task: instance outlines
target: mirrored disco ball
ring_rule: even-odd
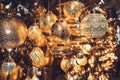
[[[64,15],[68,18],[71,19],[78,18],[81,14],[83,10],[84,6],[84,4],[78,1],[69,1],[68,3],[67,1],[63,8]]]
[[[108,24],[105,17],[101,14],[93,13],[95,14],[90,14],[84,17],[85,18],[81,21],[80,26],[82,32],[86,37],[93,38],[99,38],[103,36],[103,34],[104,36],[108,27]]]
[[[25,41],[27,34],[27,28],[25,24],[19,19],[15,17],[5,16],[0,16],[0,48],[12,48],[16,47],[20,45]]]

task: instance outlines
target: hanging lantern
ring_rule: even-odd
[[[56,23],[52,25],[51,30],[51,35],[54,36],[58,37],[62,39],[68,39],[70,34],[69,33],[68,28],[67,28],[65,23],[63,22],[56,22]]]
[[[34,46],[44,46],[47,42],[46,37],[43,35],[41,30],[40,29],[38,25],[33,25],[35,26],[30,26],[30,28],[28,30],[28,35],[29,39],[33,42]]]
[[[85,5],[80,2],[76,1],[69,1],[68,3],[67,1],[63,8],[64,15],[68,18],[71,19],[78,18],[81,14],[83,10],[84,6]]]
[[[39,23],[41,28],[51,27],[56,21],[57,19],[56,15],[51,12],[47,12],[49,13],[44,13],[44,14],[40,16]]]
[[[108,27],[108,24],[105,17],[101,14],[99,14],[93,13],[95,14],[90,14],[85,17],[84,18],[81,22],[80,26],[81,28],[82,33],[86,36],[90,38],[99,38],[103,36],[103,34],[104,36]]]
[[[8,78],[8,74],[10,77],[9,77],[9,80],[17,80],[18,79],[18,76],[20,78],[22,77],[23,72],[22,72],[22,68],[21,67],[17,65],[13,70],[8,73],[8,72],[4,71],[3,69],[0,69],[0,78],[1,80],[6,80]],[[9,66],[9,69],[11,66]],[[11,65],[11,64],[10,64]]]
[[[45,66],[46,64],[46,62],[44,54],[42,50],[38,47],[34,47],[32,51],[30,52],[29,56],[32,61],[33,66],[40,68]]]
[[[27,34],[27,28],[25,24],[19,19],[14,17],[12,17],[8,16],[10,17],[3,16],[5,17],[0,17],[0,48],[12,48],[16,47],[20,45],[25,41]]]
[[[70,68],[71,67],[70,60],[66,58],[63,58],[61,62],[61,69],[65,72],[67,72]]]

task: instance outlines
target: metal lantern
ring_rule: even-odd
[[[58,37],[62,39],[68,39],[70,34],[69,35],[69,31],[67,27],[66,28],[66,23],[62,22],[56,22],[56,23],[52,25],[51,30],[51,35],[54,36]]]
[[[45,66],[46,64],[46,60],[44,54],[44,53],[41,48],[37,47],[34,47],[30,53],[29,56],[32,61],[32,65],[38,68],[41,68]]]
[[[28,30],[28,36],[30,40],[31,40],[35,47],[36,46],[42,46],[46,45],[47,41],[46,37],[44,36],[41,30],[38,25],[32,25],[34,26],[30,26]]]
[[[16,47],[20,45],[25,41],[27,34],[27,28],[25,24],[19,19],[14,17],[6,16],[8,17],[4,16],[1,16],[0,19],[0,48],[12,48]]]
[[[63,58],[61,61],[61,65],[60,63],[61,69],[65,72],[67,72],[70,68],[71,67],[70,60],[67,58]]]
[[[99,38],[103,36],[103,34],[104,36],[108,27],[108,24],[105,17],[101,14],[93,13],[95,14],[90,14],[84,17],[84,18],[81,22],[80,26],[82,33],[86,36],[90,38]]]
[[[47,12],[49,13],[43,13],[45,14],[41,15],[39,21],[40,27],[44,28],[45,27],[50,27],[55,23],[57,19],[56,15],[51,12]]]
[[[81,14],[83,10],[84,6],[84,4],[80,2],[76,1],[69,1],[68,3],[67,1],[63,8],[64,15],[68,18],[71,19],[78,18]]]

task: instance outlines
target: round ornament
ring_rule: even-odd
[[[19,19],[15,17],[5,16],[1,16],[0,19],[0,48],[13,48],[18,46],[22,44],[22,42],[23,44],[27,36],[27,28],[23,21],[22,21]]]
[[[49,13],[43,13],[45,14],[41,15],[39,21],[40,27],[44,28],[49,27],[50,27],[55,23],[57,19],[56,15],[51,12],[47,12]]]
[[[56,22],[56,23],[52,25],[51,30],[51,35],[54,36],[58,37],[62,39],[68,39],[70,34],[69,33],[68,28],[67,28],[65,23],[63,22]]]
[[[15,62],[4,62],[2,65],[2,69],[3,71],[8,73],[12,71],[16,68],[16,66]]]
[[[41,30],[38,25],[32,25],[34,26],[30,26],[30,28],[28,30],[28,35],[29,39],[33,42],[34,46],[43,46],[47,43],[47,39],[46,38],[43,34]]]
[[[104,36],[108,27],[108,24],[105,17],[101,14],[93,13],[94,14],[90,14],[84,17],[84,18],[81,22],[80,27],[83,34],[84,35],[87,37],[92,38],[99,38],[103,36],[103,34]]]
[[[69,1],[68,3],[67,1],[63,8],[64,15],[68,18],[71,19],[78,18],[81,14],[83,10],[84,6],[84,4],[80,2],[76,1]]]

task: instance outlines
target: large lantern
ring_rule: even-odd
[[[64,15],[68,18],[71,19],[78,18],[81,14],[83,10],[84,6],[85,5],[80,2],[76,1],[69,1],[68,3],[67,1],[63,8]]]
[[[0,48],[12,48],[16,47],[20,45],[25,41],[27,34],[27,27],[26,26],[20,19],[13,17],[8,16],[8,17],[5,16],[3,17],[4,16],[0,17]]]
[[[101,14],[99,14],[93,13],[95,14],[90,14],[85,17],[84,18],[81,22],[80,26],[81,28],[81,30],[83,34],[84,35],[90,38],[99,38],[103,36],[103,34],[104,36],[108,27],[108,24],[105,17]]]

